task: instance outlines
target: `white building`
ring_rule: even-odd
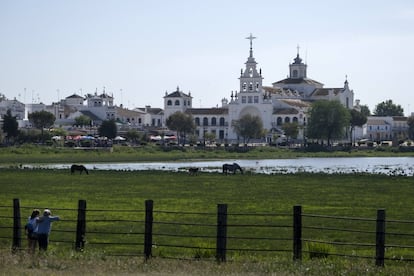
[[[251,35],[247,38],[250,42],[249,55],[239,77],[239,91],[231,91],[230,100],[223,98],[221,107],[213,108],[192,108],[192,98],[190,94],[186,94],[178,90],[164,96],[164,121],[176,111],[187,112],[193,116],[197,127],[196,133],[201,140],[206,133],[213,133],[218,140],[228,139],[233,140],[239,139],[232,127],[232,122],[239,119],[246,114],[260,117],[268,134],[268,138],[271,138],[273,133],[281,133],[281,127],[284,123],[297,122],[299,126],[305,126],[307,121],[307,112],[312,102],[316,100],[338,100],[349,109],[353,108],[354,92],[350,90],[346,79],[343,87],[335,88],[324,88],[322,83],[311,79],[307,77],[307,65],[303,63],[298,53],[293,63],[289,65],[289,77],[285,79],[272,83],[272,86],[263,86],[262,70],[258,68],[253,53],[253,40],[256,38]],[[301,127],[298,138],[303,137],[303,127]]]

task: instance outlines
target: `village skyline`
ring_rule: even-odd
[[[412,74],[414,35],[412,28],[414,21],[414,4],[409,1],[398,0],[392,3],[381,1],[351,1],[329,5],[324,1],[285,3],[274,1],[264,1],[252,5],[250,1],[239,1],[196,3],[189,1],[150,3],[103,1],[73,1],[65,3],[46,1],[35,3],[28,1],[4,1],[0,3],[0,34],[5,42],[0,49],[0,92],[10,99],[15,98],[26,104],[41,102],[51,104],[75,93],[82,96],[96,92],[102,93],[104,86],[107,93],[114,96],[116,105],[122,105],[131,109],[148,105],[163,108],[163,95],[175,90],[178,85],[185,94],[191,92],[194,107],[214,107],[220,104],[221,98],[229,98],[232,91],[238,90],[238,77],[248,55],[248,42],[244,39],[251,33],[257,38],[254,42],[255,58],[263,73],[263,85],[267,86],[286,77],[299,45],[301,57],[308,66],[308,77],[323,82],[325,87],[339,87],[347,79],[356,99],[373,110],[376,104],[390,99],[403,107],[406,115],[410,115],[413,108],[414,95],[402,80],[409,80]]]

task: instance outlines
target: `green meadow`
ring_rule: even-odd
[[[40,146],[26,144],[18,146],[0,148],[0,164],[12,166],[30,163],[75,163],[108,162],[126,162],[159,161],[194,160],[207,159],[211,160],[232,159],[269,159],[286,158],[309,157],[375,157],[414,156],[414,151],[411,149],[404,150],[390,147],[384,148],[359,149],[319,152],[308,152],[298,149],[297,150],[291,149],[266,146],[246,149],[242,147],[237,148],[231,147],[226,148],[223,146],[217,148],[189,147],[182,147],[172,146],[162,147],[152,144],[136,147],[132,147],[116,145],[112,148],[90,149],[76,149],[64,147],[50,146]]]
[[[29,170],[14,168],[0,169],[0,217],[0,244],[3,256],[8,254],[11,243],[12,209],[13,198],[19,198],[23,218],[29,216],[32,208],[50,208],[54,215],[59,215],[62,220],[53,224],[49,257],[54,263],[52,272],[72,265],[66,259],[74,259],[82,261],[86,258],[97,261],[93,266],[103,259],[110,263],[115,259],[120,258],[122,264],[142,258],[145,209],[145,200],[154,200],[154,211],[153,262],[160,262],[160,266],[171,270],[171,264],[164,265],[171,258],[196,259],[208,262],[209,269],[199,271],[186,261],[174,267],[176,274],[221,274],[210,261],[214,264],[217,204],[228,204],[228,249],[229,271],[223,269],[224,274],[236,271],[235,264],[240,264],[240,272],[263,273],[269,271],[300,275],[304,264],[319,272],[314,275],[329,274],[329,270],[321,272],[320,261],[335,266],[338,270],[347,272],[363,270],[378,271],[374,264],[375,245],[375,218],[378,209],[386,209],[387,232],[403,234],[387,236],[386,244],[413,247],[414,241],[413,221],[414,217],[414,179],[410,177],[397,177],[374,175],[332,175],[316,174],[270,175],[250,174],[225,176],[219,173],[200,173],[194,176],[183,173],[152,171],[105,171],[91,170],[89,175],[72,175],[66,170]],[[303,233],[304,243],[303,264],[295,266],[292,260],[292,214],[294,205],[301,205],[303,209]],[[399,259],[414,259],[414,249],[393,246],[386,249],[386,257],[394,260],[387,260],[385,271],[407,275],[414,271],[411,262],[393,261]],[[87,201],[87,229],[85,251],[81,253],[73,252],[78,204],[79,199]],[[307,253],[315,240],[332,243],[321,249],[333,254],[326,259],[310,259]],[[48,271],[48,266],[39,261],[34,266]],[[366,257],[361,259],[337,256],[341,254]],[[323,216],[337,216],[341,219],[330,219]],[[139,266],[142,273],[150,272]],[[353,242],[358,245],[339,245]],[[272,266],[273,262],[280,262],[279,266]],[[126,272],[121,266],[117,272]],[[27,246],[24,239],[21,246]],[[263,264],[256,268],[258,262]]]

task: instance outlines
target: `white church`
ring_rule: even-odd
[[[300,140],[304,137],[303,130],[307,123],[307,112],[313,101],[322,99],[339,101],[348,109],[359,108],[358,99],[354,107],[354,92],[349,89],[347,79],[342,87],[336,88],[324,88],[322,83],[309,78],[307,72],[307,64],[303,63],[298,51],[296,56],[289,66],[289,76],[268,86],[263,85],[262,70],[257,68],[257,63],[253,54],[253,40],[256,38],[251,35],[247,38],[250,42],[249,54],[239,77],[239,86],[238,91],[231,91],[229,99],[224,97],[221,101],[221,107],[209,108],[192,108],[193,98],[190,93],[186,94],[177,87],[176,91],[170,93],[166,92],[164,98],[164,108],[152,108],[148,106],[131,110],[115,105],[113,96],[106,92],[105,87],[100,95],[96,89],[95,94],[88,94],[84,96],[74,94],[52,105],[38,104],[27,104],[25,110],[25,117],[31,112],[45,110],[53,113],[56,117],[55,126],[71,126],[80,115],[88,116],[92,121],[92,125],[96,126],[105,120],[115,120],[125,127],[124,131],[131,128],[146,131],[166,130],[166,121],[169,116],[178,111],[193,115],[196,128],[195,134],[200,141],[204,139],[207,133],[221,143],[226,142],[231,143],[239,139],[231,124],[246,114],[260,117],[267,134],[265,138],[269,141],[282,133],[281,127],[284,123],[297,122],[300,130],[297,138]],[[19,114],[16,105],[7,104],[7,108],[13,107],[12,114]],[[9,102],[0,99],[1,104]],[[0,106],[0,112],[7,109]]]
[[[206,133],[213,133],[218,141],[234,141],[238,138],[232,127],[232,122],[247,114],[260,117],[268,134],[267,139],[271,139],[274,134],[281,133],[281,127],[284,123],[297,122],[300,126],[306,126],[307,120],[307,112],[312,102],[316,100],[337,100],[349,109],[354,108],[354,93],[349,88],[347,79],[342,87],[336,88],[324,88],[321,82],[308,78],[307,66],[299,56],[299,49],[296,57],[289,66],[289,77],[275,82],[270,86],[263,86],[262,71],[257,69],[257,65],[253,53],[253,40],[256,38],[251,35],[246,38],[250,40],[250,52],[244,67],[241,71],[239,78],[239,91],[231,91],[230,99],[223,98],[221,107],[213,108],[192,108],[192,94],[183,93],[177,86],[177,90],[164,96],[164,119],[163,123],[165,127],[165,120],[173,113],[179,111],[192,115],[196,125],[196,134],[199,139],[203,139]],[[303,138],[303,127],[299,131],[298,139]]]

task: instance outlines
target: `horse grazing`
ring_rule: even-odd
[[[236,163],[232,163],[234,164],[223,164],[222,168],[223,170],[223,174],[228,174],[228,172],[233,172],[233,174],[236,174],[237,169],[238,170],[243,174],[243,169]]]
[[[200,168],[189,168],[188,171],[190,175],[196,175],[198,173],[199,169]]]
[[[80,173],[81,175],[83,171],[87,172],[85,173],[88,174],[88,171],[85,166],[81,165],[74,165],[76,164],[72,165],[70,171],[71,169],[71,174],[72,174],[76,171],[80,171]]]

